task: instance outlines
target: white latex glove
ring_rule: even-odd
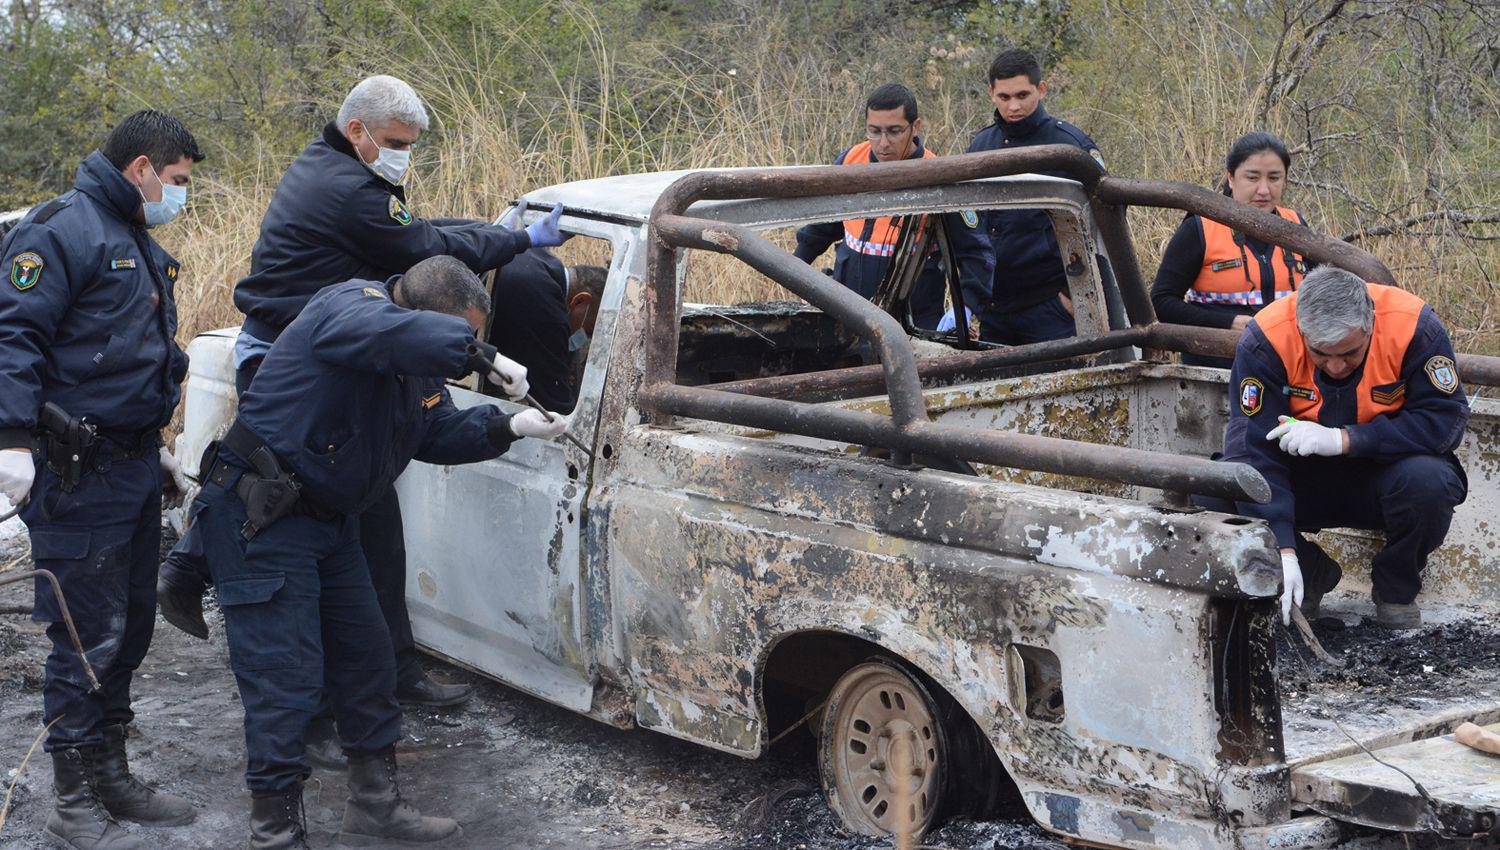
[[[166,446],[161,446],[159,454],[162,471],[169,476],[179,499],[188,493],[190,483],[185,475],[179,462]]]
[[[28,496],[34,483],[35,468],[31,451],[24,449],[0,449],[0,495],[4,495],[9,501],[12,508],[20,506]]]
[[[502,227],[513,230],[519,230],[524,229],[524,225],[523,221],[525,208],[521,201],[517,201],[500,219],[498,223]]]
[[[494,358],[493,365],[500,377],[499,386],[509,400],[520,401],[529,393],[529,384],[527,380],[527,369],[519,363],[498,353]]]
[[[1294,605],[1300,606],[1304,598],[1304,589],[1303,578],[1298,558],[1295,552],[1282,551],[1281,556],[1284,580],[1283,592],[1281,598],[1281,606],[1284,625],[1290,625],[1291,610]]]
[[[1280,423],[1267,434],[1267,440],[1279,440],[1279,446],[1284,452],[1296,456],[1320,455],[1325,456],[1338,456],[1344,453],[1343,435],[1340,429],[1329,428],[1313,422],[1295,420],[1285,415],[1279,418]]]
[[[956,319],[954,310],[950,308],[939,321],[936,326],[935,330],[940,333],[946,333],[954,330],[956,326]]]
[[[546,414],[534,409],[526,409],[513,415],[508,423],[513,434],[518,437],[532,437],[546,439],[553,439],[563,434],[569,426],[569,418],[555,412]]]

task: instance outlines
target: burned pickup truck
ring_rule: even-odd
[[[901,163],[623,176],[554,186],[524,197],[528,217],[562,202],[572,249],[610,255],[603,309],[582,369],[570,443],[525,441],[497,460],[458,468],[414,464],[399,481],[409,556],[409,598],[417,639],[430,653],[619,728],[639,726],[753,759],[802,722],[814,734],[827,801],[851,831],[878,835],[1018,799],[1045,829],[1094,845],[1141,848],[1332,847],[1350,826],[1467,839],[1497,835],[1500,761],[1453,742],[1456,724],[1500,722],[1500,668],[1476,672],[1458,696],[1410,688],[1347,710],[1349,695],[1291,699],[1277,683],[1279,553],[1264,523],[1193,508],[1192,494],[1263,501],[1270,489],[1251,467],[1211,461],[1229,414],[1224,371],[1178,364],[1172,352],[1227,353],[1232,333],[1157,323],[1129,240],[1129,205],[1186,209],[1379,282],[1393,282],[1386,268],[1365,252],[1193,186],[1108,177],[1081,151],[1043,147]],[[805,223],[890,215],[904,233],[898,249],[922,258],[946,237],[937,212],[1037,208],[1051,216],[1076,309],[1078,338],[1003,349],[913,328],[906,305],[916,275],[899,261],[872,303],[779,248],[787,230]],[[1477,391],[1462,454],[1473,488],[1427,573],[1428,621],[1493,622],[1500,583],[1495,534],[1500,407]],[[230,331],[195,339],[181,457],[190,458],[227,423],[233,403]],[[799,303],[737,307],[684,303],[683,294],[723,285],[792,294]],[[1355,573],[1372,541],[1352,531],[1323,537]],[[1324,609],[1355,619],[1368,605],[1356,574]],[[1459,365],[1470,386],[1500,384],[1500,362],[1465,356]],[[497,400],[456,386],[460,406]]]

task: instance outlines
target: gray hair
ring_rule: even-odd
[[[336,121],[340,130],[346,130],[349,120],[357,119],[370,128],[379,129],[387,126],[393,121],[414,126],[423,131],[429,128],[429,119],[424,104],[409,84],[395,77],[384,75],[375,75],[362,80],[348,94],[339,110]]]
[[[1374,307],[1365,282],[1358,276],[1345,270],[1329,266],[1322,266],[1307,275],[1297,289],[1296,319],[1298,327],[1308,343],[1316,348],[1337,344],[1356,329],[1365,334],[1372,332],[1374,320]]]
[[[461,317],[473,309],[488,314],[491,306],[490,297],[476,274],[457,258],[446,255],[438,255],[418,262],[400,280],[400,294],[410,309],[434,311]]]

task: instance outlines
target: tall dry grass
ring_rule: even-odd
[[[564,73],[527,35],[535,21],[501,18],[465,37],[436,35],[392,5],[395,26],[420,47],[421,60],[350,70],[350,79],[374,69],[408,78],[428,101],[435,127],[418,151],[407,191],[417,214],[489,218],[525,190],[560,182],[650,170],[825,162],[861,137],[863,98],[879,82],[902,79],[920,93],[929,147],[940,153],[959,152],[992,115],[982,87],[993,46],[946,39],[861,45],[858,54],[797,48],[807,39],[771,11],[753,26],[722,26],[702,32],[697,51],[662,42],[616,43],[589,5],[568,1],[551,7],[580,34],[574,73]],[[1271,54],[1263,35],[1235,28],[1225,5],[1079,0],[1077,14],[1090,21],[1079,55],[1050,70],[1049,107],[1093,134],[1114,174],[1214,184],[1228,143],[1252,126]],[[1438,205],[1473,208],[1496,203],[1500,100],[1493,79],[1472,81],[1471,100],[1487,107],[1462,126],[1423,126],[1430,116],[1409,92],[1409,78],[1367,58],[1392,44],[1335,43],[1293,99],[1273,107],[1264,123],[1289,141],[1297,156],[1287,203],[1303,211],[1315,227],[1337,235]],[[208,166],[197,183],[190,215],[160,235],[185,266],[180,288],[184,337],[240,319],[229,300],[233,283],[246,272],[259,220],[289,154]],[[1500,241],[1467,238],[1457,227],[1439,221],[1414,232],[1363,242],[1448,320],[1461,349],[1490,353],[1500,350],[1493,294],[1500,271]],[[782,289],[725,261],[703,263],[689,278],[688,299],[726,303],[786,295]],[[1148,276],[1178,220],[1174,214],[1136,210],[1132,227]],[[543,83],[523,90],[505,75],[517,57],[542,72]],[[353,45],[352,55],[369,56],[376,46]]]

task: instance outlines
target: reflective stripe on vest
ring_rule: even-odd
[[[897,237],[897,229],[893,226],[891,217],[883,217],[875,219],[852,219],[844,221],[845,234],[844,243],[857,253],[886,257],[892,255]],[[871,143],[867,141],[854,146],[845,154],[842,165],[866,164],[874,161]],[[924,158],[936,158],[931,151],[924,150]]]
[[[1242,237],[1237,241],[1235,232],[1230,227],[1200,216],[1199,222],[1204,242],[1203,262],[1198,275],[1186,295],[1189,302],[1251,306],[1263,304],[1261,265],[1253,253],[1245,249]],[[1284,248],[1272,246],[1270,263],[1275,280],[1275,298],[1279,300],[1290,294],[1305,275],[1302,257]],[[1290,209],[1275,207],[1275,213],[1286,220],[1300,224],[1297,214]]]
[[[1424,301],[1418,297],[1395,287],[1366,283],[1375,306],[1374,328],[1357,391],[1357,424],[1365,424],[1378,415],[1400,410],[1406,394],[1391,392],[1383,395],[1384,401],[1376,401],[1375,389],[1400,383],[1402,363],[1415,332]],[[1297,299],[1294,293],[1257,313],[1253,319],[1286,367],[1288,386],[1279,390],[1287,395],[1291,415],[1297,419],[1318,421],[1323,397],[1315,391],[1314,375],[1315,367],[1308,353],[1295,320]],[[1265,391],[1275,394],[1278,388],[1268,387]],[[1311,390],[1312,399],[1307,393],[1294,390]]]

